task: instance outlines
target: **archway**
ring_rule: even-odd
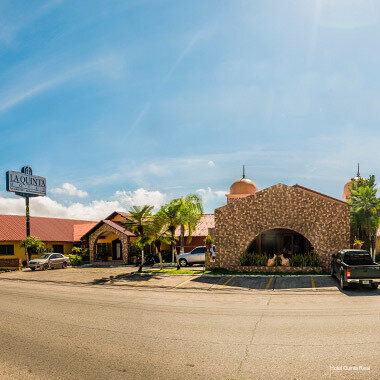
[[[122,261],[125,263],[129,263],[129,240],[128,236],[105,224],[104,224],[89,236],[90,262],[101,261]]]
[[[292,266],[302,267],[309,266],[320,266],[320,260],[312,244],[305,236],[294,230],[283,228],[274,228],[262,232],[251,241],[242,255],[240,260],[242,266],[266,266],[269,259],[273,259],[275,256],[280,257],[280,255],[289,260],[289,265]],[[281,260],[278,260],[275,265],[281,265]]]

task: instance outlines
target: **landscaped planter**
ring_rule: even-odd
[[[286,267],[282,266],[266,267],[260,266],[262,267],[252,266],[240,266],[238,271],[247,272],[255,272],[270,273],[277,272],[290,273],[303,272],[308,273],[313,272],[322,273],[322,268],[320,267]]]

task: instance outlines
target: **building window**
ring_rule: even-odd
[[[0,255],[14,255],[14,245],[0,245]]]
[[[108,256],[111,256],[112,254],[112,245],[109,243],[97,243],[96,246],[96,260],[107,260]]]
[[[58,244],[60,245],[53,245],[53,252],[56,253],[62,253],[63,255],[64,251],[64,245]]]

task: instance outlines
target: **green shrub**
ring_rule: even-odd
[[[297,267],[319,267],[321,264],[319,256],[317,254],[313,253],[314,254],[304,254],[306,255],[298,254],[294,255],[290,257],[290,266]]]
[[[375,261],[378,263],[380,263],[380,253],[375,256]]]
[[[82,254],[81,255],[82,259],[84,262],[88,262],[90,261],[89,250],[90,249],[86,248],[82,250]]]
[[[70,262],[72,266],[78,266],[83,265],[83,260],[81,256],[77,255],[69,254],[68,257],[70,258]]]
[[[268,259],[267,255],[261,255],[252,253],[244,252],[240,258],[240,262],[242,266],[266,266],[267,264]]]
[[[306,266],[314,267],[318,267],[322,264],[321,263],[320,259],[318,255],[314,253],[315,254],[307,254],[306,257]]]
[[[291,256],[289,260],[290,262],[290,266],[298,267],[302,267],[305,266],[304,255],[300,254],[296,254],[292,256]]]
[[[208,234],[204,240],[205,245],[212,245],[214,241],[211,237],[210,234],[209,236]]]

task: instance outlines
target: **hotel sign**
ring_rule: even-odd
[[[21,169],[21,172],[8,171],[6,174],[6,190],[10,192],[14,192],[18,195],[26,197],[41,196],[46,196],[46,178],[38,176],[33,175],[31,167],[26,166]]]

